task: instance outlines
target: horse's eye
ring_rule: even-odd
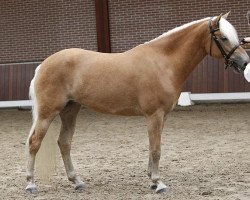
[[[229,39],[223,36],[220,38],[222,41],[227,41]]]

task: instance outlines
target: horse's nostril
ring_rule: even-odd
[[[243,64],[243,70],[245,70],[247,65],[249,64],[246,62]]]

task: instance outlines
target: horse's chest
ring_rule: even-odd
[[[141,92],[140,100],[140,104],[143,110],[147,113],[151,113],[160,108],[161,109],[165,110],[167,112],[171,110],[175,104],[178,95],[178,91],[174,89],[174,87],[170,85],[163,85],[159,82],[149,86],[148,87],[144,87]]]

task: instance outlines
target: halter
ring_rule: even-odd
[[[238,66],[236,62],[229,58],[231,57],[231,56],[240,45],[240,44],[235,46],[235,47],[231,49],[231,51],[227,54],[226,52],[219,41],[219,40],[215,34],[215,32],[219,31],[220,30],[219,27],[214,29],[213,29],[211,24],[212,20],[212,17],[209,21],[208,25],[210,30],[211,35],[210,50],[210,54],[211,56],[212,39],[213,39],[220,51],[225,60],[225,66],[226,64],[225,69],[227,69],[229,67],[233,67],[237,70],[238,70]]]

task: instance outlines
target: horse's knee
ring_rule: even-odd
[[[29,150],[30,154],[36,154],[38,151],[41,145],[42,139],[44,137],[40,137],[35,134],[35,132],[34,132],[29,139]]]
[[[44,120],[38,120],[38,122],[37,122],[34,130],[32,134],[30,135],[29,140],[29,149],[31,154],[36,154],[39,149],[41,145],[41,143],[46,134],[48,127],[52,120],[47,120],[48,119]]]
[[[153,150],[152,152],[151,150],[152,161],[154,162],[155,161],[159,161],[161,156],[161,151],[157,150]]]
[[[68,142],[64,140],[62,140],[59,138],[57,142],[60,149],[62,155],[67,154],[69,153],[71,148],[71,144]]]

